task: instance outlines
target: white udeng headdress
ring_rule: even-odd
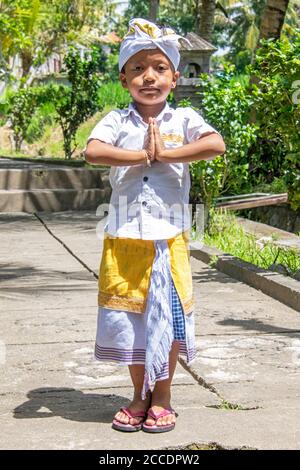
[[[141,50],[146,49],[151,49],[160,48],[173,64],[176,72],[180,61],[180,54],[178,49],[180,44],[178,40],[182,39],[186,41],[191,45],[189,41],[182,36],[178,35],[170,28],[160,27],[153,23],[142,18],[134,18],[129,21],[129,31],[125,36],[121,44],[119,58],[119,71],[121,71],[123,66],[125,65],[129,58]]]

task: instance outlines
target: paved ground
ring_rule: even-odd
[[[178,365],[173,388],[173,404],[179,415],[175,431],[160,435],[149,435],[142,432],[130,435],[113,431],[110,425],[113,414],[121,406],[129,403],[132,390],[126,367],[97,363],[93,358],[93,352],[97,313],[97,275],[101,252],[101,241],[97,238],[95,230],[98,220],[92,212],[68,212],[35,216],[27,214],[0,214],[0,306],[1,312],[0,353],[0,409],[0,449],[155,449],[181,446],[195,442],[204,443],[216,442],[224,447],[235,448],[243,446],[262,449],[300,449],[300,314],[254,289],[227,276],[192,258],[193,277],[197,303],[196,310],[198,357],[188,369],[182,358]]]

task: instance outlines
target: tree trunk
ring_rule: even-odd
[[[276,39],[280,39],[281,32],[283,25],[289,2],[289,0],[267,0],[262,16],[260,27],[259,39],[257,43],[256,49],[259,48],[260,40],[263,39],[268,39],[272,38]],[[250,78],[250,85],[255,84],[257,87],[259,84],[259,77],[252,75]],[[256,111],[253,107],[250,114],[250,122],[255,123],[256,121]],[[255,54],[253,54],[252,61],[253,63],[255,60]]]
[[[156,22],[158,14],[159,2],[159,0],[152,0],[150,1],[149,10],[149,20],[153,22]]]
[[[33,61],[33,57],[32,56],[31,51],[24,49],[20,52],[21,61],[22,65],[22,78],[28,75]]]
[[[214,25],[214,21],[216,6],[216,0],[202,0],[200,7],[199,6],[200,12],[200,21],[198,33],[204,40],[210,41],[212,34]]]
[[[262,17],[260,28],[260,34],[259,39],[267,39],[271,38],[280,39],[281,32],[285,17],[289,2],[289,0],[267,0],[267,1]]]
[[[194,23],[194,31],[198,34],[200,34],[200,19],[201,1],[203,0],[195,0],[195,8],[193,13],[194,13],[195,22]]]

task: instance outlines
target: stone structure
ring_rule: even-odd
[[[199,106],[201,102],[200,95],[194,94],[201,89],[196,85],[200,82],[198,77],[200,73],[209,73],[210,69],[210,57],[217,49],[207,41],[203,39],[195,33],[190,32],[185,36],[193,46],[189,46],[186,42],[182,42],[180,49],[181,59],[179,69],[181,76],[177,82],[177,86],[174,91],[174,97],[177,102],[185,98],[189,98],[194,105]]]

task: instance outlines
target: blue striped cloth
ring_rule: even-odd
[[[156,380],[164,380],[168,378],[168,366],[169,355],[174,339],[185,339],[185,319],[180,300],[173,282],[170,267],[170,255],[167,240],[156,240],[155,243],[156,252],[152,267],[150,287],[148,293],[147,305],[145,314],[147,318],[146,335],[145,373],[142,394],[142,399],[146,399],[146,394],[148,390],[153,391],[155,386]]]
[[[185,340],[185,321],[184,314],[181,303],[174,284],[173,279],[172,282],[172,310],[173,322],[174,336],[174,340]]]

